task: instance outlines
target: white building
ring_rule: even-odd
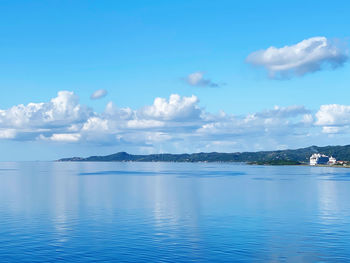
[[[336,158],[335,158],[331,156],[329,159],[328,163],[329,165],[333,165],[336,164]]]
[[[310,158],[310,165],[327,164],[328,164],[328,163],[330,159],[328,156],[322,154],[316,153],[314,155],[313,153],[311,157]],[[332,158],[335,160],[333,157]]]

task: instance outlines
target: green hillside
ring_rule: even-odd
[[[121,152],[105,156],[93,156],[85,158],[77,157],[61,159],[57,161],[88,161],[95,162],[99,161],[108,162],[120,162],[124,161],[145,162],[258,162],[256,163],[262,162],[279,161],[282,163],[287,161],[305,163],[309,163],[309,157],[314,153],[319,153],[335,157],[337,160],[350,161],[350,145],[344,146],[328,146],[322,147],[312,146],[310,147],[292,150],[267,151],[253,152],[220,153],[215,152],[207,153],[179,154],[161,154],[139,155],[133,155],[125,152]]]

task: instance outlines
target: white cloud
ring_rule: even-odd
[[[80,134],[66,134],[62,133],[64,134],[53,134],[49,139],[53,141],[64,142],[75,142],[79,141],[79,140],[81,136]]]
[[[193,86],[210,87],[219,87],[219,84],[214,82],[213,81],[209,79],[204,77],[204,73],[200,72],[195,72],[190,74],[186,77],[186,81],[189,85]]]
[[[97,132],[105,131],[105,132],[110,130],[110,125],[108,119],[103,119],[99,117],[91,117],[84,123],[81,129],[82,131]]]
[[[130,108],[120,108],[116,106],[113,102],[108,102],[105,109],[104,113],[102,115],[104,118],[111,119],[122,122],[128,120],[136,118],[136,111],[135,111]]]
[[[190,97],[181,97],[176,94],[172,94],[168,100],[164,98],[159,98],[159,97],[155,99],[153,105],[145,107],[138,112],[139,115],[145,118],[153,119],[168,120],[182,120],[180,121],[192,120],[200,118],[201,110],[198,105],[199,101],[197,97],[193,95]]]
[[[280,117],[291,117],[298,116],[302,114],[306,114],[310,112],[309,110],[305,109],[305,107],[303,106],[296,105],[292,106],[289,106],[285,107],[275,106],[274,109],[262,111],[261,113],[257,113],[256,115],[258,116],[267,118],[268,117],[275,117],[273,118]]]
[[[15,138],[16,134],[16,130],[14,129],[0,129],[0,139],[11,139]]]
[[[0,127],[19,128],[37,128],[41,127],[46,128],[51,127],[62,127],[72,124],[70,123],[84,122],[92,113],[90,109],[79,104],[79,99],[73,92],[65,91],[59,91],[57,97],[46,103],[30,103],[26,105],[21,104],[13,107],[7,110],[0,110]]]
[[[335,134],[339,132],[340,130],[340,128],[339,127],[325,126],[323,127],[322,128],[322,132],[328,134]]]
[[[308,111],[302,106],[280,107],[276,105],[274,109],[246,115],[247,116],[233,116],[228,115],[223,118],[220,118],[216,121],[214,120],[204,124],[198,131],[202,135],[200,136],[211,135],[233,138],[238,136],[241,137],[245,137],[268,136],[268,135],[279,136],[284,134],[288,136],[293,134],[297,129],[302,129],[302,116]]]
[[[169,152],[202,151],[233,151],[271,149],[276,149],[282,146],[292,148],[315,144],[321,139],[339,136],[344,136],[349,133],[350,119],[350,106],[342,105],[322,105],[315,115],[303,106],[290,106],[286,107],[276,106],[271,109],[245,115],[234,115],[221,111],[217,114],[208,112],[199,106],[199,101],[196,96],[182,97],[174,93],[168,98],[156,98],[152,104],[138,109],[120,108],[111,102],[108,103],[104,112],[98,113],[80,104],[77,96],[73,92],[63,91],[58,93],[57,97],[47,102],[13,106],[9,109],[0,110],[0,139],[5,140],[57,142],[102,145],[118,145],[120,150],[126,150],[137,153],[141,150],[147,152],[165,151]]]
[[[247,58],[247,62],[254,65],[264,67],[269,73],[271,77],[276,78],[282,77],[299,76],[320,70],[325,66],[329,66],[332,68],[336,68],[342,66],[348,59],[348,50],[336,41],[332,41],[324,37],[315,37],[306,39],[294,45],[277,48],[272,46],[265,50],[261,50],[251,53]]]
[[[97,90],[89,97],[94,100],[102,98],[106,96],[108,92],[106,92],[108,91],[104,89],[101,89]]]
[[[312,124],[314,121],[314,119],[312,115],[310,114],[307,114],[303,115],[302,123],[303,122],[305,124]]]
[[[164,126],[164,122],[155,120],[141,120],[135,119],[133,120],[129,120],[127,123],[127,127],[137,129],[145,129],[149,128],[162,127]]]
[[[331,104],[329,105],[322,105],[316,115],[317,120],[316,121],[316,125],[328,126],[335,125],[335,126],[340,125],[345,125],[350,124],[350,106],[344,105],[335,104]]]

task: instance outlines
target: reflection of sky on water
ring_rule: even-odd
[[[323,225],[322,230],[327,234],[331,234],[335,227],[337,231],[342,231],[343,227],[345,230],[350,222],[350,208],[343,203],[348,201],[346,192],[349,190],[350,184],[350,174],[348,168],[316,168],[314,173],[318,178],[317,182],[318,202],[318,210],[319,222]],[[328,227],[333,227],[333,230]]]
[[[26,249],[40,250],[36,256],[44,262],[48,257],[69,259],[73,257],[79,262],[93,261],[95,254],[108,261],[118,258],[152,261],[161,259],[165,261],[173,256],[177,262],[200,261],[204,259],[215,261],[219,255],[228,261],[256,259],[267,261],[309,261],[328,260],[334,257],[350,257],[350,253],[347,248],[350,244],[350,196],[347,169],[311,167],[264,167],[227,164],[177,164],[155,163],[1,163],[0,168],[0,211],[2,218],[0,225],[0,253],[6,253],[15,261],[17,254],[31,255]]]
[[[333,221],[337,219],[337,215],[339,211],[338,205],[337,194],[337,186],[335,182],[328,180],[319,180],[317,183],[318,192],[319,208],[319,215],[321,220],[323,224],[332,224],[332,220]]]

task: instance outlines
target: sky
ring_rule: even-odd
[[[350,1],[344,1],[275,1],[199,1],[195,0],[177,1],[64,1],[33,1],[1,0],[0,5],[0,86],[2,93],[0,99],[0,161],[53,160],[63,157],[101,155],[124,151],[135,153],[229,152],[270,150],[305,147],[312,145],[345,145],[350,143],[350,122],[349,25]]]

